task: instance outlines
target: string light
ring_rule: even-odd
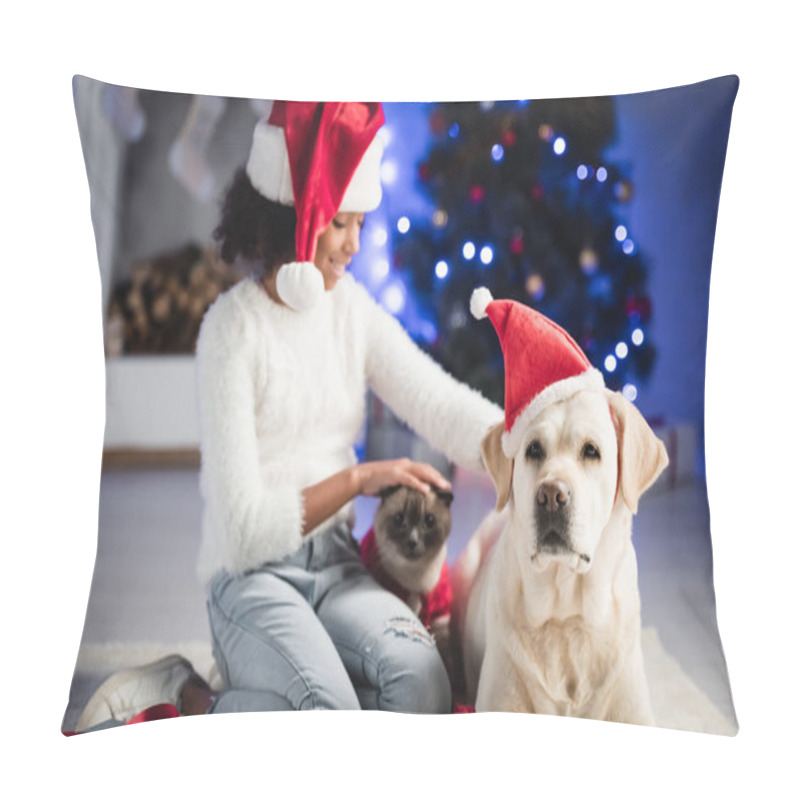
[[[601,183],[605,182],[608,176],[607,168],[601,166],[597,169],[596,176],[597,181]]]
[[[433,344],[436,340],[438,336],[438,332],[434,323],[429,320],[422,320],[419,327],[420,333],[423,339],[430,344]]]
[[[596,271],[599,265],[598,257],[595,251],[591,247],[587,247],[582,249],[579,255],[579,263],[582,270],[585,274],[590,275]]]
[[[615,196],[620,200],[624,202],[627,202],[631,200],[633,193],[633,188],[630,182],[626,180],[621,180],[615,184],[614,189]]]
[[[632,332],[631,339],[632,343],[637,347],[642,345],[644,341],[644,334],[641,328],[637,328]]]
[[[388,231],[383,227],[379,227],[374,229],[371,237],[374,244],[379,247],[383,246],[387,243],[388,239]]]
[[[448,213],[443,209],[437,209],[434,213],[432,219],[434,226],[438,228],[444,227],[447,223],[448,219]]]
[[[474,258],[476,252],[476,248],[473,242],[468,241],[463,244],[462,253],[463,257],[467,260]]]
[[[488,265],[492,262],[493,258],[493,249],[488,245],[481,248],[480,255],[480,260],[484,265]]]
[[[410,228],[410,221],[407,216],[403,216],[398,219],[397,225],[397,229],[402,235],[408,232]]]
[[[578,179],[582,181],[588,178],[589,171],[586,165],[582,164],[577,167],[577,175]]]
[[[617,241],[622,242],[627,238],[627,228],[623,225],[619,225],[615,230],[615,237]]]
[[[494,144],[491,151],[492,158],[495,162],[499,162],[503,160],[504,154],[504,147],[500,144]]]
[[[392,185],[396,182],[398,175],[398,167],[396,162],[391,160],[386,160],[381,164],[380,171],[382,183],[388,186]]]
[[[384,259],[380,259],[374,263],[372,270],[373,278],[378,281],[385,279],[388,275],[390,271],[390,265],[388,260]]]
[[[446,261],[440,260],[435,266],[435,272],[436,276],[440,279],[444,279],[448,275],[449,271],[449,267]]]
[[[467,322],[467,316],[465,311],[463,308],[457,307],[450,316],[450,326],[453,328],[460,328],[465,326]]]
[[[623,251],[626,255],[630,255],[634,252],[635,246],[631,239],[626,239],[624,242],[622,247]]]
[[[631,384],[627,384],[623,387],[622,392],[623,396],[631,402],[635,401],[638,395],[638,391],[635,385]]]
[[[448,132],[451,138],[457,138],[459,134],[460,128],[458,123],[453,123],[450,128]]]
[[[396,284],[392,284],[383,291],[381,298],[382,303],[387,310],[395,316],[401,312],[405,305],[405,295],[401,287]]]
[[[385,149],[389,145],[392,140],[393,136],[393,132],[391,126],[384,124],[379,130],[377,134]]]
[[[469,195],[470,200],[474,203],[478,203],[482,202],[485,196],[485,190],[483,186],[478,183],[470,188]]]
[[[566,150],[566,141],[563,137],[559,136],[554,140],[553,145],[553,150],[556,155],[560,156],[564,154]]]
[[[545,293],[546,288],[543,278],[537,274],[530,274],[526,280],[526,290],[531,297],[536,300],[541,300]]]
[[[616,358],[612,355],[608,355],[604,362],[604,366],[607,372],[611,373],[615,371],[617,364]]]
[[[619,342],[615,349],[616,356],[620,359],[624,359],[628,354],[629,350],[627,344],[624,342]]]

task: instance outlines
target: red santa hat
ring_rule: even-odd
[[[377,207],[381,200],[380,165],[383,145],[375,135],[385,120],[381,103],[328,103],[275,101],[269,115],[257,123],[246,170],[252,184],[262,196],[285,205],[294,205],[297,213],[297,224],[295,237],[296,261],[279,267],[276,280],[276,289],[283,302],[299,312],[313,307],[324,291],[324,282],[321,272],[313,265],[318,237],[338,212],[367,212]]]
[[[476,319],[490,318],[500,339],[505,365],[505,430],[500,440],[506,457],[513,458],[522,443],[524,432],[532,421],[549,405],[566,399],[584,389],[603,390],[604,383],[601,373],[593,367],[577,343],[558,325],[532,308],[512,300],[494,300],[488,289],[481,287],[473,292],[470,303],[471,312]]]
[[[385,121],[381,103],[330,103],[275,101],[269,115],[256,125],[246,171],[255,189],[266,198],[287,205],[294,205],[297,213],[296,254],[299,262],[313,262],[318,237],[339,211],[365,212],[374,210],[381,202],[380,164],[383,146],[375,134]]]

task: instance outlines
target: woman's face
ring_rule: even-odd
[[[360,233],[364,223],[364,214],[353,212],[340,212],[334,218],[322,234],[318,237],[316,253],[314,263],[323,275],[325,288],[328,291],[334,288],[344,274],[351,259],[359,250]]]

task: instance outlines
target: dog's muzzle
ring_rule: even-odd
[[[536,553],[533,557],[534,561],[538,559],[540,554],[567,560],[576,560],[586,566],[590,561],[590,557],[574,549],[569,532],[572,508],[570,487],[563,481],[555,480],[541,483],[536,493],[534,515],[537,534]]]
[[[535,506],[535,517],[538,549],[543,552],[555,555],[571,551],[568,534],[571,508],[571,491],[565,482],[557,480],[542,483],[537,490]]]

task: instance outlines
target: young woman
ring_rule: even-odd
[[[214,655],[226,689],[216,696],[185,660],[176,656],[111,677],[90,702],[78,727],[88,728],[111,718],[122,722],[155,703],[171,703],[185,714],[268,709],[363,708],[432,713],[451,710],[449,679],[430,635],[402,601],[377,585],[364,569],[353,534],[352,499],[400,483],[424,490],[450,485],[434,467],[406,459],[356,463],[353,446],[363,426],[368,387],[436,448],[460,465],[481,471],[480,442],[490,427],[503,418],[503,411],[452,378],[413,344],[398,322],[379,307],[346,270],[358,250],[365,213],[380,203],[380,144],[375,135],[384,118],[379,104],[276,103],[270,118],[258,124],[246,169],[239,172],[228,192],[216,236],[224,259],[253,262],[257,272],[222,295],[206,314],[196,348],[202,458],[201,479],[204,513],[199,572],[205,584]]]

